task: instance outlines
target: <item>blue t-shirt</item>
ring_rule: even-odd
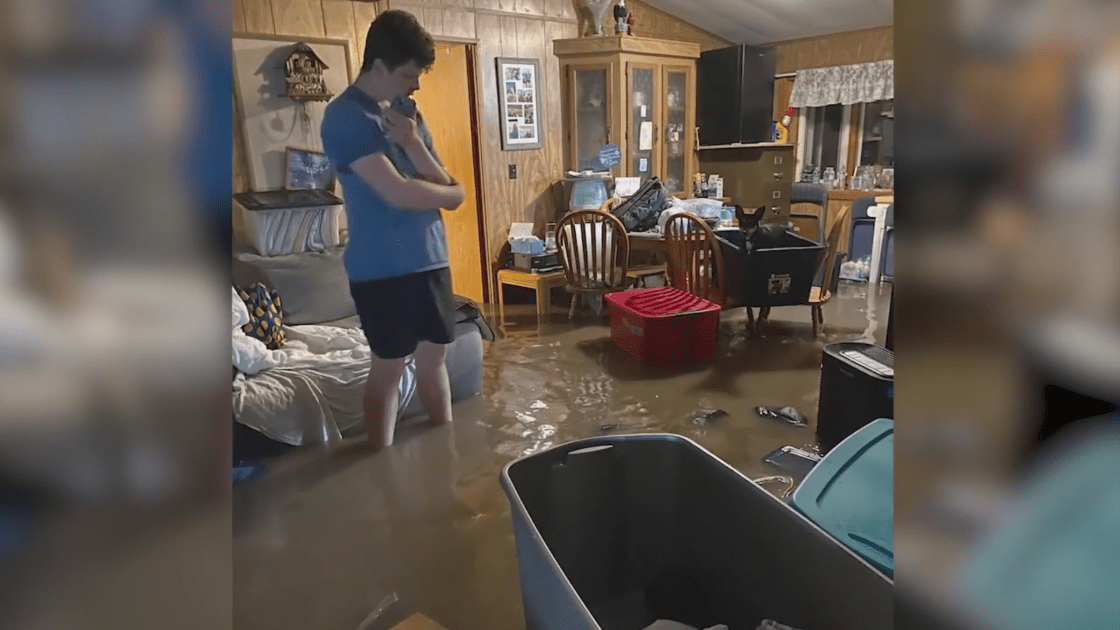
[[[449,263],[445,229],[439,209],[416,211],[397,208],[388,203],[350,168],[353,162],[368,155],[379,153],[385,154],[404,177],[414,178],[418,171],[402,149],[390,141],[384,131],[379,105],[368,95],[355,86],[350,86],[326,107],[321,129],[324,150],[336,170],[342,187],[349,228],[349,242],[343,259],[351,281],[358,282],[395,277],[447,267]],[[418,117],[418,133],[438,163],[439,159],[432,145],[431,135],[422,119]]]

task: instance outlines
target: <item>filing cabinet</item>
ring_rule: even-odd
[[[786,223],[790,218],[790,195],[795,176],[795,164],[794,145],[786,144],[765,143],[759,144],[729,145],[699,148],[699,170],[706,174],[716,174],[724,179],[724,196],[731,199],[730,203],[750,209],[765,205],[768,209],[765,222]]]

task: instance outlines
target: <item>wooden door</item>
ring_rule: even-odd
[[[432,134],[435,148],[446,169],[466,190],[466,199],[459,209],[442,213],[446,229],[454,293],[482,303],[486,299],[484,267],[483,229],[476,174],[476,143],[474,117],[471,105],[474,101],[470,52],[464,44],[437,43],[435,64],[420,80],[421,89],[413,95]]]
[[[641,177],[643,182],[651,176],[660,176],[660,149],[659,139],[662,126],[660,88],[661,73],[659,66],[649,64],[627,63],[626,108],[625,116],[626,124],[626,154],[623,172],[628,177]]]

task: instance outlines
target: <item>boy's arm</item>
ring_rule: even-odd
[[[438,184],[449,185],[457,183],[435,158],[423,142],[418,139],[403,148],[417,170],[419,177],[427,181]]]
[[[464,192],[462,186],[457,183],[442,184],[416,179],[404,178],[383,152],[364,156],[350,164],[351,170],[360,177],[389,204],[404,210],[426,211],[435,208],[456,209],[464,201]]]
[[[357,175],[386,202],[402,210],[426,211],[436,208],[456,209],[463,201],[462,186],[434,184],[418,179],[405,179],[388,158],[389,142],[385,135],[363,110],[345,103],[330,105],[321,130],[324,149],[339,172],[349,172]]]
[[[434,149],[429,146],[430,138],[426,131],[422,132],[420,126],[421,116],[418,111],[416,120],[407,117],[392,109],[388,109],[383,113],[389,137],[401,146],[416,169],[420,178],[433,183],[445,185],[451,185],[457,183],[435,155]]]

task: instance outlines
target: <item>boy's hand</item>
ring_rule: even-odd
[[[413,147],[421,142],[418,133],[417,121],[405,116],[394,110],[386,108],[383,112],[383,119],[386,125],[386,132],[389,139],[395,143],[405,148]]]

